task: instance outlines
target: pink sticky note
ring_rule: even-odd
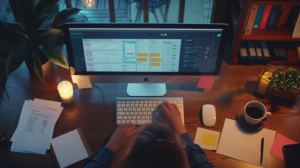
[[[198,83],[197,87],[200,88],[211,89],[212,86],[214,82],[215,78],[214,76],[201,76],[198,82]]]
[[[276,156],[282,160],[284,160],[282,149],[283,146],[286,145],[293,144],[297,144],[297,142],[290,139],[279,133],[278,132],[272,147],[270,153]]]

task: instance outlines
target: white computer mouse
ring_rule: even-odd
[[[216,121],[216,111],[215,106],[210,104],[205,104],[207,105],[203,105],[202,110],[202,116],[203,124],[208,127],[213,126],[215,125]]]

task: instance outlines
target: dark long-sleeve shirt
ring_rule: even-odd
[[[186,143],[186,150],[190,165],[191,168],[214,168],[213,164],[209,162],[207,157],[199,145],[195,144],[192,140],[187,132],[180,135],[181,139]],[[95,158],[89,161],[85,164],[84,168],[106,168],[116,157],[116,156],[113,150],[105,146],[96,156]]]

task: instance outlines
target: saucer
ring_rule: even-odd
[[[242,128],[243,129],[248,132],[253,133],[259,132],[259,131],[263,129],[265,125],[266,119],[262,120],[260,123],[253,125],[248,124],[245,119],[243,114],[244,114],[243,108],[241,108],[237,114],[236,119],[239,123]]]

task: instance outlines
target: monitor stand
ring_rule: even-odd
[[[166,93],[166,87],[165,83],[128,83],[127,90],[127,94],[130,96],[164,96]]]

